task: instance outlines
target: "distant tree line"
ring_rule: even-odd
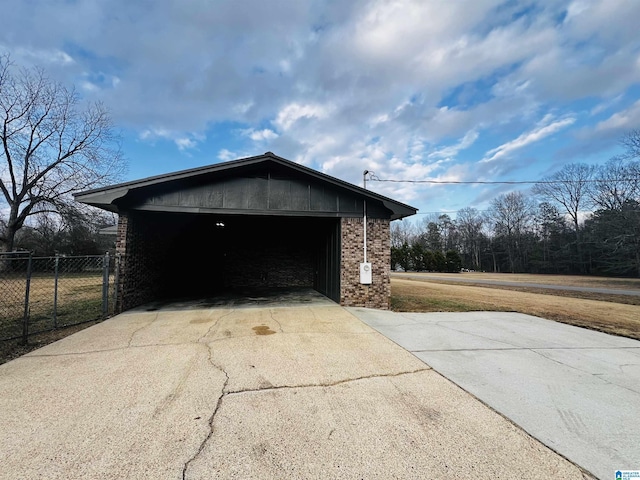
[[[115,248],[115,235],[106,235],[101,232],[104,228],[113,225],[116,221],[114,215],[92,208],[76,208],[69,206],[58,210],[55,215],[51,213],[41,213],[32,217],[30,223],[24,226],[17,232],[15,240],[16,249],[30,252],[39,257],[59,255],[101,255],[108,251],[114,254]],[[3,220],[0,217],[0,230]]]
[[[586,274],[640,277],[640,129],[628,133],[622,140],[626,152],[600,165],[577,163],[569,164],[535,184],[529,196],[517,190],[492,199],[488,211],[481,212],[473,208],[465,208],[457,212],[455,219],[446,214],[429,216],[418,225],[405,221],[392,223],[392,269],[424,271],[458,271],[462,268],[479,271],[572,274]]]

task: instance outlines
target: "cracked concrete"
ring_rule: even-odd
[[[498,312],[403,314],[363,309],[348,309],[353,313],[395,342],[411,351],[440,373],[471,393],[545,443],[600,478],[610,478],[617,469],[636,468],[640,461],[640,341],[601,333],[521,314]]]
[[[238,305],[186,307],[127,312],[0,367],[0,452],[3,462],[0,478],[248,478],[498,478],[583,478],[580,470],[432,370],[429,366],[355,318],[345,309],[329,302],[291,307],[246,308]],[[580,418],[565,415],[566,422],[579,425]],[[262,327],[275,333],[264,336]]]
[[[182,471],[182,480],[186,478],[187,471],[191,463],[197,459],[214,433],[214,422],[216,415],[219,410],[223,400],[227,393],[226,388],[229,380],[229,376],[226,371],[213,363],[211,355],[209,355],[208,361],[216,368],[224,373],[225,379],[220,396],[218,398],[215,408],[208,421],[209,429],[208,435],[204,438],[195,454],[185,462]],[[211,349],[209,346],[209,351],[211,354]]]

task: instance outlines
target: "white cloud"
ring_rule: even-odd
[[[486,152],[485,156],[480,163],[486,163],[493,162],[508,156],[515,151],[525,147],[530,144],[537,142],[546,137],[553,134],[562,129],[567,127],[575,122],[575,118],[571,117],[549,123],[545,123],[549,120],[548,115],[543,120],[545,124],[537,126],[535,129],[524,133],[515,139],[499,146]]]
[[[623,99],[623,95],[618,95],[613,98],[608,99],[598,104],[590,110],[589,114],[593,116],[597,115],[611,108],[620,103]]]
[[[242,130],[242,134],[249,137],[252,140],[256,142],[271,140],[278,138],[279,135],[277,133],[270,129],[254,130],[256,129],[246,129]]]
[[[621,132],[637,128],[640,124],[640,99],[627,109],[617,112],[605,120],[598,123],[595,128],[596,133],[612,130],[617,130]]]
[[[175,143],[178,149],[210,158],[202,144],[217,139],[208,146],[221,160],[235,158],[262,145],[279,154],[353,182],[360,182],[362,170],[371,169],[387,176],[457,178],[474,167],[460,158],[481,158],[490,165],[554,134],[574,143],[577,118],[571,113],[591,111],[595,118],[580,117],[580,125],[601,119],[605,108],[609,118],[589,128],[612,132],[635,125],[637,111],[621,102],[607,106],[601,101],[621,96],[628,105],[638,98],[633,89],[640,84],[640,43],[636,34],[640,3],[621,0],[530,2],[479,0],[471,2],[429,2],[422,0],[356,0],[348,2],[317,2],[313,0],[218,2],[215,9],[207,2],[169,0],[148,5],[122,0],[109,2],[36,0],[17,3],[7,10],[0,39],[0,49],[31,54],[29,62],[53,66],[56,77],[80,86],[87,98],[103,100],[119,126],[138,132],[139,138],[151,143],[161,138]],[[427,187],[384,184],[380,188],[406,199],[434,193]],[[78,18],[73,29],[65,28],[67,18]],[[221,143],[233,135],[232,152]],[[550,110],[557,116],[535,122]]]
[[[95,92],[99,90],[99,87],[94,84],[91,82],[87,81],[83,81],[80,85],[82,89],[88,92]]]
[[[194,140],[189,138],[178,138],[174,140],[174,141],[179,149],[179,150],[183,151],[184,150],[193,148],[197,146],[197,141]]]
[[[238,158],[238,155],[235,153],[226,149],[221,149],[223,150],[220,150],[217,156],[218,159],[224,162],[225,161],[229,161]]]
[[[284,131],[289,130],[295,123],[301,119],[323,119],[327,117],[330,112],[329,108],[325,106],[317,104],[307,104],[291,103],[282,108],[277,114],[274,123],[278,128]]]
[[[0,43],[0,51],[5,51],[10,52],[13,60],[21,64],[25,63],[45,66],[55,65],[64,66],[68,66],[76,63],[72,57],[63,50],[54,48],[47,48],[15,47],[13,48],[6,44]]]
[[[433,152],[428,155],[429,158],[446,158],[455,157],[460,151],[468,148],[476,141],[479,136],[478,132],[473,130],[468,132],[457,144],[439,149]]]
[[[160,128],[149,128],[142,131],[139,136],[141,140],[153,140],[159,138],[172,138],[172,133],[166,129]]]
[[[203,135],[198,133],[194,133],[187,135],[183,135],[178,132],[176,132],[162,128],[151,128],[143,130],[138,137],[143,141],[153,142],[160,139],[173,141],[180,151],[184,151],[195,148],[198,144],[200,142],[204,141],[206,137]]]

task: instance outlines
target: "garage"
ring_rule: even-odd
[[[248,291],[252,289],[312,288],[341,305],[389,308],[390,221],[417,213],[416,209],[267,152],[261,155],[129,182],[75,194],[78,201],[119,214],[117,249],[121,264],[118,286],[118,309],[122,311],[152,301],[186,297],[207,297],[230,291]],[[362,263],[371,269],[369,279],[361,276]]]

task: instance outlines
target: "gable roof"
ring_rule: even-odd
[[[221,175],[233,175],[234,171],[240,172],[248,167],[271,163],[310,178],[358,197],[380,203],[391,212],[391,220],[398,219],[415,214],[417,209],[389,198],[299,164],[278,156],[269,151],[264,154],[192,169],[174,172],[80,192],[74,194],[75,199],[80,202],[117,213],[126,206],[126,198],[151,189],[156,190],[168,185],[196,179],[200,177],[213,177]]]

